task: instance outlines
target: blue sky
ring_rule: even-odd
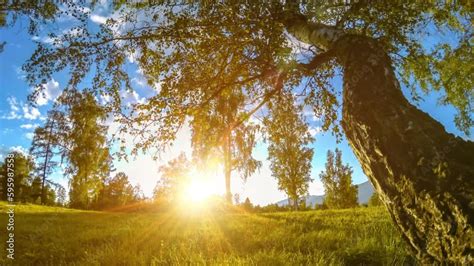
[[[46,95],[38,101],[39,105],[36,109],[27,104],[27,96],[31,90],[25,81],[21,68],[22,64],[26,61],[35,49],[35,41],[48,42],[48,38],[44,36],[31,36],[27,34],[27,22],[21,20],[10,28],[0,28],[0,40],[8,42],[0,56],[0,154],[4,154],[12,148],[27,150],[30,145],[33,131],[36,126],[43,124],[46,113],[68,78],[66,73],[58,73],[46,85]],[[241,193],[241,198],[249,197],[251,201],[257,204],[265,204],[272,203],[285,198],[285,194],[278,190],[276,181],[271,177],[271,173],[268,167],[266,145],[260,142],[254,152],[255,157],[263,162],[263,168],[244,183],[235,175],[233,179],[233,192]],[[189,129],[184,128],[180,133],[177,144],[164,154],[161,161],[155,162],[147,155],[141,155],[130,163],[115,161],[115,169],[126,172],[134,183],[140,184],[146,195],[150,195],[159,177],[157,170],[161,164],[177,155],[182,150],[189,150]],[[352,166],[354,171],[353,182],[357,184],[367,180],[345,138],[337,145],[335,138],[329,133],[316,133],[316,141],[312,146],[314,150],[314,156],[312,162],[312,176],[315,180],[310,186],[310,194],[323,194],[323,189],[318,177],[324,166],[328,149],[334,150],[336,147],[342,150],[344,162]],[[429,114],[444,125],[447,131],[463,137],[467,137],[456,128],[453,121],[455,110],[449,106],[440,106],[436,104],[439,95],[433,93],[423,97],[424,100],[418,103],[418,107]],[[130,73],[135,76],[134,83],[137,89],[137,94],[127,96],[132,101],[137,101],[151,93],[151,89],[146,87],[142,82],[140,74],[136,72],[137,67],[130,65]],[[60,31],[72,26],[68,18],[61,20],[59,24],[47,26],[48,30],[56,30]],[[91,28],[104,21],[104,11],[98,13],[94,13],[90,19]],[[58,171],[51,178],[67,187],[67,179]],[[214,174],[220,181],[223,190],[224,184],[218,169]],[[340,86],[340,79],[335,79],[335,86]]]

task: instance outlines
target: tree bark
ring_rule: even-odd
[[[472,264],[474,260],[474,234],[473,230],[474,210],[474,143],[447,133],[441,124],[409,103],[403,95],[393,70],[390,58],[378,44],[370,38],[352,35],[346,35],[338,40],[334,46],[338,58],[344,69],[343,119],[342,124],[347,138],[364,171],[376,189],[389,211],[394,221],[422,263]]]
[[[461,264],[465,265],[474,263],[474,143],[447,133],[441,124],[409,103],[403,95],[393,70],[390,58],[374,40],[367,37],[345,34],[340,30],[324,25],[311,23],[300,15],[290,13],[284,22],[288,31],[301,41],[309,43],[334,52],[344,69],[343,116],[342,125],[346,136],[365,173],[373,184],[396,224],[418,258],[422,263]]]
[[[224,138],[224,170],[225,174],[226,198],[227,203],[232,204],[231,183],[231,174],[232,170],[231,159],[231,136],[230,129],[226,134]]]
[[[41,204],[45,204],[46,199],[45,186],[46,178],[47,174],[47,170],[48,164],[50,159],[49,156],[51,145],[51,140],[52,132],[54,124],[54,119],[49,126],[50,126],[48,134],[48,139],[46,147],[46,153],[43,168],[42,178],[41,191]]]

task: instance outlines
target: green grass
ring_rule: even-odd
[[[200,212],[192,214],[186,214],[174,212],[115,213],[82,211],[32,205],[17,205],[15,211],[15,265],[391,265],[414,264],[413,258],[408,254],[405,244],[392,224],[386,211],[382,208],[363,208],[333,211],[317,211],[290,213],[249,214],[243,213],[210,213]],[[0,239],[4,246],[6,239],[6,203],[0,203]],[[6,250],[2,247],[0,265],[11,263],[5,258]]]

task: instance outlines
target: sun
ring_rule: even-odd
[[[218,186],[217,177],[205,172],[194,170],[189,175],[188,181],[184,185],[182,197],[183,204],[184,203],[201,204],[205,203],[207,199],[220,193],[220,190]]]
[[[201,202],[207,198],[212,195],[212,193],[206,185],[202,182],[200,182],[200,180],[195,179],[190,181],[187,185],[184,193],[185,193],[186,197],[190,199],[193,202]]]

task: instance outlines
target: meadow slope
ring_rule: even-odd
[[[155,212],[127,213],[82,211],[32,205],[17,205],[16,209],[15,228],[15,265],[228,265],[405,265],[414,263],[399,233],[392,224],[384,208],[362,208],[333,211],[315,211],[292,213],[266,213],[262,214],[236,213],[212,213],[202,210],[193,213],[175,212],[159,213]],[[12,264],[5,256],[6,224],[5,203],[0,203],[0,232],[2,247],[0,265]]]

